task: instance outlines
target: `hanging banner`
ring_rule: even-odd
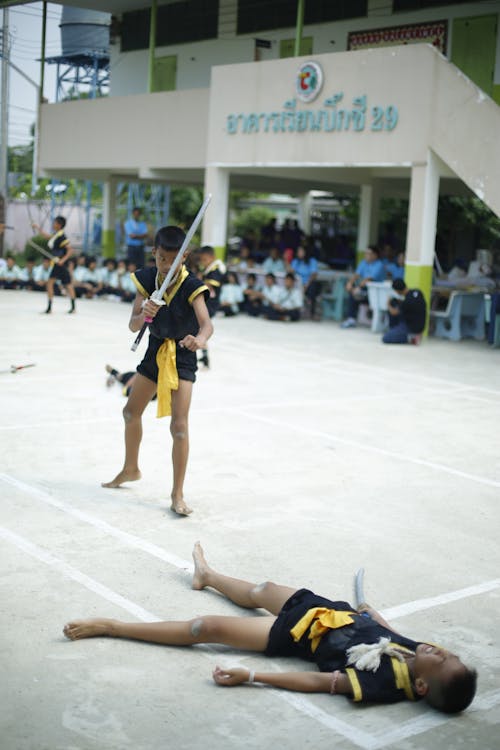
[[[444,54],[446,54],[447,30],[447,20],[413,24],[348,33],[348,40],[347,49],[352,50],[408,44],[425,43],[431,44]]]

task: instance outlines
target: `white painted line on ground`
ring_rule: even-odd
[[[376,744],[372,745],[372,750],[378,750],[400,742],[414,736],[428,731],[444,724],[450,721],[450,717],[436,712],[428,712],[420,716],[409,720],[384,733],[377,733],[376,738]],[[466,713],[472,712],[487,711],[500,704],[500,690],[496,690],[485,694],[475,698],[473,703]]]
[[[396,452],[387,450],[374,445],[351,439],[341,437],[331,433],[301,427],[296,424],[262,416],[239,409],[234,409],[233,413],[245,418],[271,425],[287,431],[292,430],[303,434],[320,438],[377,454],[440,471],[492,487],[500,487],[500,481],[461,471],[445,465]]]
[[[495,579],[458,590],[442,594],[438,596],[420,599],[400,605],[389,608],[385,610],[383,616],[388,619],[395,619],[445,604],[485,593],[500,588],[500,579]]]
[[[336,357],[324,356],[310,350],[300,349],[287,349],[288,354],[299,359],[306,359],[307,366],[326,368],[330,366],[341,368],[341,373],[350,374],[364,372],[368,374],[377,372],[385,376],[394,376],[394,371],[388,367],[355,361]],[[404,378],[414,381],[430,382],[439,384],[448,388],[451,386],[466,389],[472,389],[495,395],[500,397],[500,389],[487,388],[483,386],[421,374],[413,372],[398,371],[398,379]],[[246,348],[254,348],[261,352],[265,350],[275,353],[275,346],[267,344],[261,341],[253,342],[246,339],[244,343]],[[226,343],[229,339],[217,343],[219,348],[242,353],[242,342]]]
[[[33,497],[44,503],[53,507],[88,524],[134,548],[138,549],[171,565],[176,568],[192,573],[193,569],[192,563],[177,556],[150,542],[122,530],[91,514],[79,510],[72,506],[55,499],[46,492],[4,473],[0,473],[0,480]],[[388,619],[396,619],[455,601],[486,593],[500,587],[500,579],[494,579],[468,587],[439,595],[434,597],[424,598],[401,604],[382,611],[383,616]]]
[[[55,569],[63,575],[75,581],[103,598],[127,611],[139,620],[146,622],[160,620],[161,618],[146,610],[101,584],[80,571],[27,540],[4,527],[0,527],[0,536],[27,554]]]
[[[109,524],[105,521],[95,516],[79,510],[70,505],[57,500],[42,490],[31,486],[8,475],[0,473],[0,480],[31,496],[68,514],[92,526],[109,535],[118,539],[126,544],[149,554],[177,568],[192,571],[193,564],[173,554],[167,552],[158,546]]]

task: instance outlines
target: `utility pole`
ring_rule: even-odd
[[[1,90],[0,94],[1,98],[0,109],[0,225],[6,224],[6,206],[8,194],[8,135],[9,61],[10,50],[9,39],[9,9],[3,8],[3,25],[0,43],[1,77]],[[4,251],[4,237],[3,232],[0,232],[0,257],[3,257]]]

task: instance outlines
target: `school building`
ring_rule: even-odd
[[[430,292],[439,194],[474,194],[500,216],[500,1],[438,3],[434,0],[275,0],[196,0],[157,2],[137,0],[79,0],[59,4],[112,13],[110,56],[110,97],[48,104],[41,106],[38,158],[40,174],[61,179],[74,178],[102,181],[105,187],[104,233],[106,254],[113,255],[115,187],[118,181],[141,181],[203,186],[213,200],[204,220],[202,241],[224,252],[227,238],[229,192],[234,189],[292,194],[301,198],[305,218],[311,189],[361,196],[357,244],[359,250],[378,237],[378,204],[382,195],[409,197],[408,231],[406,241],[406,283]]]

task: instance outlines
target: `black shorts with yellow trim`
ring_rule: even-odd
[[[266,656],[295,656],[311,661],[316,661],[310,647],[311,642],[306,635],[297,643],[289,632],[305,614],[310,609],[317,607],[323,607],[340,611],[353,611],[353,606],[344,601],[333,601],[316,594],[310,590],[303,588],[295,592],[285,603],[271,629],[267,646],[265,652]]]
[[[71,277],[69,271],[65,265],[60,265],[56,264],[52,267],[49,278],[58,280],[65,286],[71,284]]]
[[[158,381],[158,368],[156,358],[158,350],[163,343],[163,339],[150,335],[148,347],[143,359],[137,367],[137,372],[155,383]],[[196,381],[197,361],[196,353],[181,347],[176,342],[176,366],[179,379],[189,381],[194,383]]]

